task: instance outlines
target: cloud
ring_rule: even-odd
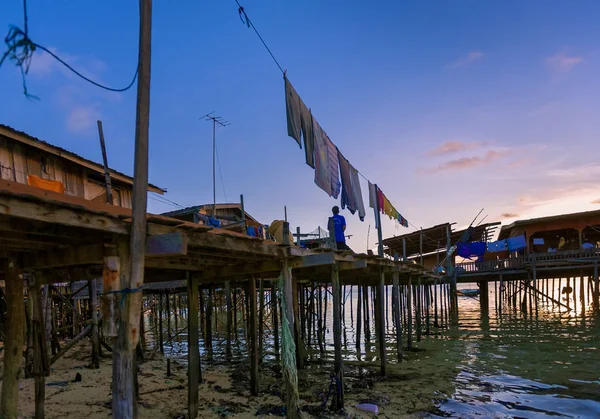
[[[428,156],[436,156],[456,153],[457,152],[476,149],[479,148],[484,147],[491,144],[491,142],[487,141],[469,142],[465,142],[457,140],[448,140],[439,146],[430,150],[425,154]]]
[[[515,218],[519,217],[519,214],[515,213],[502,213],[501,216],[502,218],[507,219]]]
[[[458,171],[486,165],[491,163],[505,156],[507,154],[506,150],[502,152],[498,151],[490,150],[483,156],[464,157],[446,162],[437,166],[437,167],[426,169],[421,169],[422,172],[432,174],[448,171]]]
[[[485,55],[482,51],[471,51],[467,55],[448,65],[448,67],[453,68],[462,68],[471,66],[474,63],[482,59]]]
[[[557,73],[566,73],[570,71],[577,65],[583,62],[584,58],[580,56],[569,56],[562,52],[559,52],[550,57],[546,58],[546,64]]]
[[[591,200],[591,204],[600,204],[600,199],[596,199],[592,201]]]
[[[80,133],[86,131],[92,127],[100,117],[100,113],[92,106],[74,106],[70,111],[67,117],[66,122],[66,126],[68,130],[74,133]]]

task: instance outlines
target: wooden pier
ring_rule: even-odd
[[[129,236],[131,229],[131,210],[40,189],[4,180],[0,182],[0,256],[3,260],[4,295],[8,309],[2,325],[5,346],[1,417],[16,417],[21,364],[20,342],[27,343],[25,378],[36,379],[36,418],[44,417],[44,380],[50,373],[50,365],[82,339],[90,338],[90,363],[97,368],[99,353],[111,349],[113,358],[113,411],[130,412],[135,418],[137,372],[129,360],[141,360],[146,333],[156,333],[158,351],[164,352],[164,345],[180,335],[181,307],[186,304],[188,352],[188,417],[196,417],[198,409],[198,384],[201,379],[199,344],[201,332],[210,360],[215,310],[227,310],[227,340],[230,345],[240,320],[247,326],[248,360],[251,366],[251,393],[260,393],[260,366],[264,356],[261,343],[267,333],[273,338],[278,358],[282,361],[287,417],[299,417],[297,370],[305,367],[309,346],[324,354],[329,293],[333,310],[334,375],[337,381],[334,409],[344,407],[344,366],[341,324],[347,312],[347,289],[358,291],[360,305],[349,308],[358,325],[357,352],[360,358],[361,339],[369,340],[373,335],[378,344],[381,373],[385,375],[387,362],[403,360],[403,341],[409,348],[433,327],[448,325],[451,283],[413,262],[323,249],[314,251],[170,218],[148,214],[144,284],[138,287],[129,286]],[[398,351],[394,360],[387,355],[385,328],[391,324]],[[153,319],[151,331],[145,330],[143,319],[149,312]],[[375,318],[376,330],[370,331],[369,318]],[[270,331],[264,327],[266,317],[271,321]],[[85,292],[89,298],[76,298]],[[75,281],[87,282],[70,286]]]

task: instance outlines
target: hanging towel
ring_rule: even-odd
[[[288,135],[296,140],[301,149],[301,100],[296,91],[287,78],[284,76],[286,107],[286,111]]]
[[[247,232],[248,236],[256,237],[254,236],[256,236],[254,227],[252,226],[248,226],[247,228]]]
[[[29,185],[42,189],[59,193],[64,194],[65,192],[64,184],[60,181],[46,179],[33,175],[28,175],[27,180]]]
[[[533,245],[544,245],[545,243],[544,238],[534,238],[533,241]]]
[[[313,168],[315,167],[314,158],[314,147],[315,142],[314,137],[313,120],[312,115],[310,110],[304,103],[300,98],[301,128],[304,144],[306,164]]]
[[[369,181],[368,183],[369,193],[369,204],[370,208],[376,208],[377,198],[377,191],[375,185],[373,184]]]
[[[346,208],[354,215],[358,209],[359,217],[364,222],[365,210],[358,176],[358,172],[338,150],[338,155],[340,172],[342,185],[341,196],[341,203],[342,209]]]
[[[313,118],[313,124],[315,144],[315,183],[330,196],[332,197],[330,172],[329,167],[329,153],[327,135],[322,129],[316,120]]]
[[[491,242],[487,243],[487,250],[490,252],[498,252],[505,251],[506,249],[506,242],[505,240],[501,240],[499,241]]]
[[[329,153],[329,165],[331,188],[331,196],[335,199],[337,199],[340,193],[341,189],[341,184],[339,176],[339,160],[338,155],[337,148],[329,138],[330,137],[326,136],[327,145]]]
[[[525,235],[518,235],[520,236],[511,237],[506,240],[509,252],[510,251],[514,251],[527,247],[526,238],[525,240]]]

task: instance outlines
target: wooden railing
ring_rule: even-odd
[[[480,262],[473,262],[459,263],[455,265],[455,273],[459,276],[463,274],[476,272],[495,271],[524,268],[528,265],[530,265],[535,261],[536,266],[552,265],[568,263],[575,260],[596,259],[600,258],[600,249],[595,249],[565,251],[561,251],[546,253],[533,253],[526,255],[513,257],[506,259],[492,260],[488,260]]]

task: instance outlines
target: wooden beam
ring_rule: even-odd
[[[331,265],[335,263],[335,257],[334,253],[321,253],[317,254],[307,255],[300,258],[290,259],[289,262],[289,266],[294,269],[305,268],[317,266],[327,265]]]
[[[149,236],[146,241],[146,256],[164,256],[183,255],[187,255],[188,247],[188,240],[187,235],[181,232],[174,232],[171,233]]]
[[[35,254],[25,258],[24,263],[24,268],[30,270],[34,270],[54,268],[66,266],[89,265],[95,264],[102,265],[105,252],[105,246],[101,243],[66,248],[58,250],[51,250]]]

